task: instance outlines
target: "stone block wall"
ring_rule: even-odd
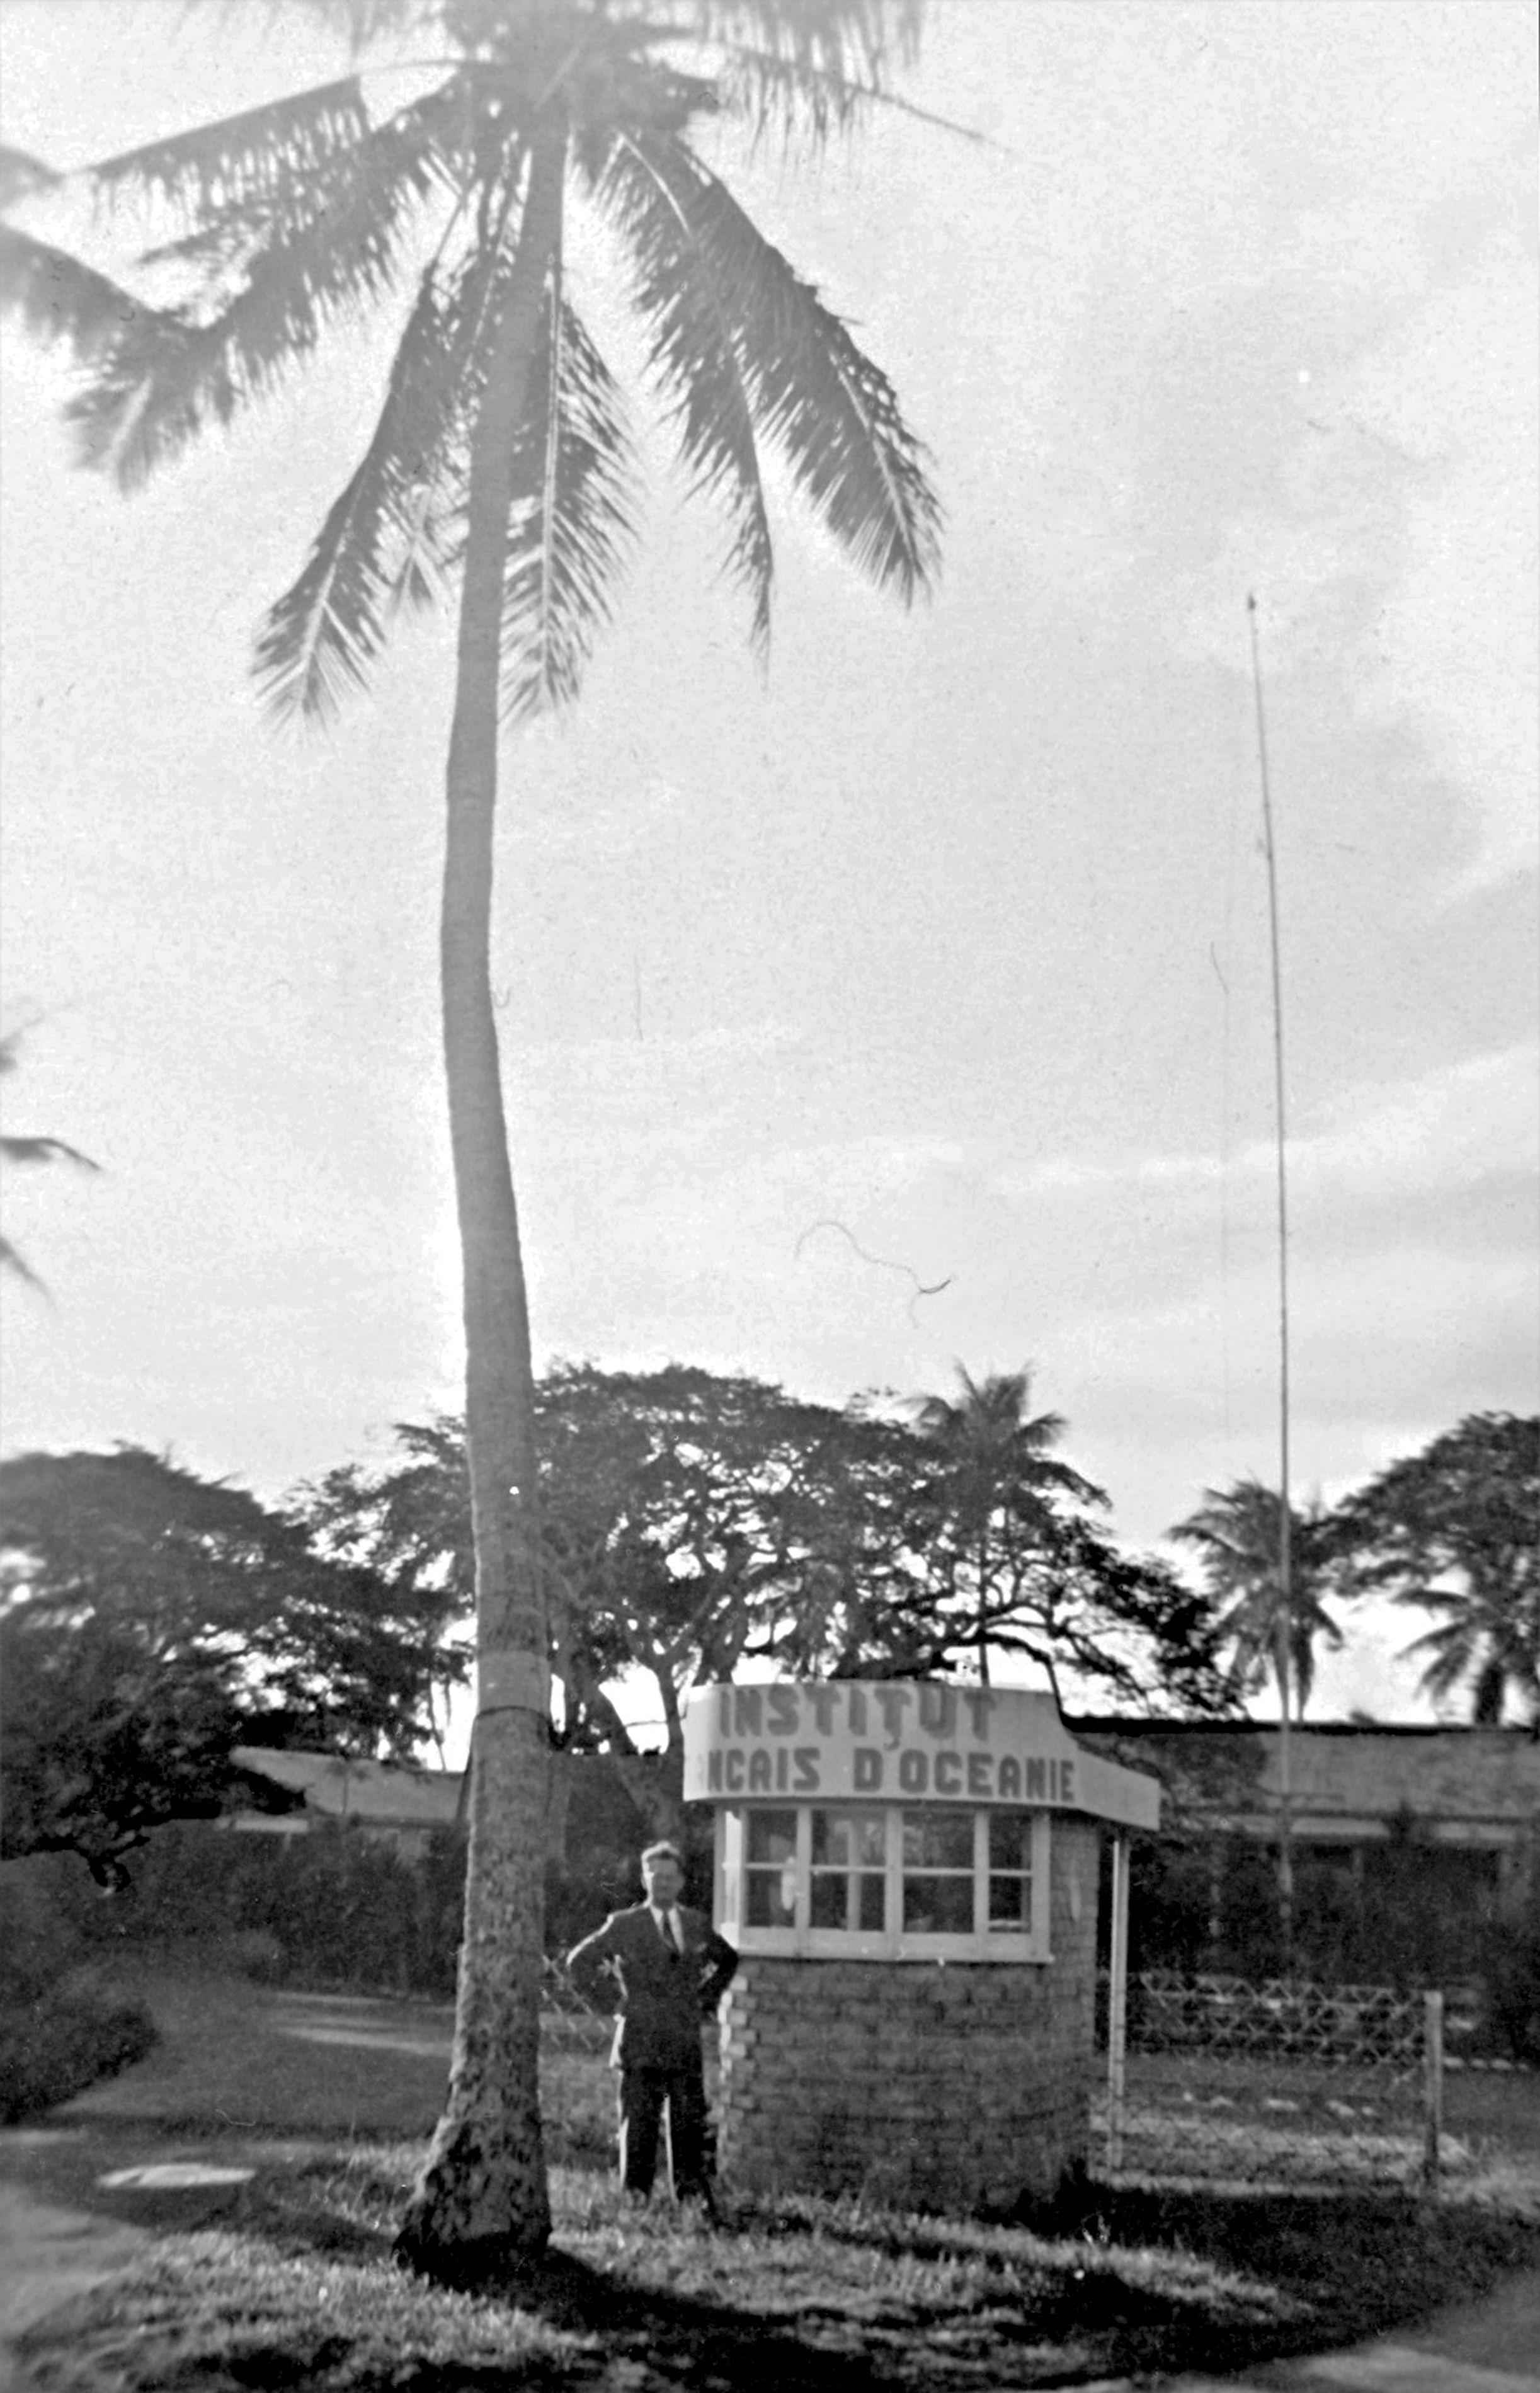
[[[1008,2212],[1021,2202],[1051,2198],[1067,2174],[1086,2165],[1094,2047],[1095,1946],[1099,1830],[1093,1822],[1055,1814],[1051,1852],[1051,1962],[1039,1964],[840,1961],[746,1955],[723,2006],[719,2163],[725,2183],[750,2190],[810,2190],[963,2214]]]

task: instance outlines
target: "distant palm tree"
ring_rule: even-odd
[[[1511,1697],[1540,1734],[1540,1418],[1499,1413],[1470,1414],[1418,1453],[1393,1462],[1336,1509],[1332,1531],[1348,1586],[1355,1595],[1388,1595],[1399,1603],[1442,1615],[1440,1625],[1415,1640],[1406,1652],[1425,1658],[1422,1689],[1440,1703],[1465,1692],[1473,1725],[1500,1725]]]
[[[633,527],[632,454],[617,385],[575,302],[567,233],[574,206],[600,216],[643,336],[646,368],[695,488],[722,504],[757,649],[767,644],[774,563],[764,452],[851,559],[879,586],[911,601],[937,570],[939,507],[892,386],[829,308],[755,226],[698,145],[724,111],[819,140],[877,98],[919,26],[914,0],[294,0],[347,29],[371,70],[105,162],[92,176],[97,197],[178,214],[186,230],[151,256],[194,288],[176,305],[152,305],[16,227],[0,227],[0,293],[44,335],[70,334],[89,379],[71,408],[85,457],[128,489],[309,360],[325,334],[403,286],[410,294],[375,431],[258,640],[257,672],[276,710],[323,718],[367,675],[398,617],[459,581],[457,675],[449,751],[440,934],[442,1029],[461,1247],[480,1682],[463,1961],[449,2103],[397,2246],[402,2258],[443,2280],[475,2284],[546,2242],[550,2224],[537,2091],[548,1659],[527,1289],[506,1129],[489,963],[500,726],[574,698]],[[24,159],[0,189],[46,204],[59,177]]]
[[[1206,1489],[1204,1504],[1171,1530],[1170,1536],[1198,1549],[1210,1592],[1227,1602],[1217,1625],[1220,1642],[1230,1646],[1232,1677],[1242,1690],[1254,1693],[1272,1675],[1278,1684],[1281,1704],[1301,1721],[1313,1681],[1316,1642],[1340,1647],[1344,1634],[1322,1602],[1325,1516],[1317,1503],[1307,1513],[1290,1512],[1290,1594],[1286,1607],[1281,1582],[1282,1509],[1278,1491],[1247,1475],[1222,1490]]]
[[[989,1684],[988,1637],[991,1590],[995,1577],[992,1527],[1005,1516],[1017,1525],[1050,1519],[1053,1495],[1068,1496],[1078,1503],[1104,1503],[1104,1493],[1051,1454],[1068,1426],[1059,1413],[1030,1414],[1031,1367],[976,1380],[959,1364],[956,1400],[935,1394],[915,1399],[916,1423],[921,1437],[933,1448],[939,1464],[938,1489],[958,1524],[959,1541],[973,1577],[979,1677],[982,1684]]]

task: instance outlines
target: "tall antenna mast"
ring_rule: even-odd
[[[1274,1656],[1281,1707],[1279,1755],[1279,1875],[1280,1917],[1286,1971],[1292,1964],[1294,1903],[1290,1731],[1291,1633],[1293,1623],[1293,1583],[1291,1540],[1290,1399],[1285,1063],[1276,864],[1255,593],[1246,600],[1252,667],[1269,902],[1273,1032],[1278,1249],[1280,1376],[1280,1493],[1278,1550],[1280,1602]]]

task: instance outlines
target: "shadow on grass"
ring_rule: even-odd
[[[553,2244],[538,2261],[501,2266],[469,2255],[462,2286],[438,2282],[432,2290],[466,2293],[517,2308],[557,2334],[603,2345],[600,2373],[629,2360],[636,2367],[635,2383],[710,2386],[785,2386],[802,2393],[861,2393],[894,2380],[877,2373],[852,2343],[825,2350],[798,2332],[776,2327],[763,2313],[705,2295],[647,2283]],[[429,2288],[429,2282],[399,2268],[393,2256],[394,2231],[373,2219],[346,2216],[303,2183],[276,2180],[254,2190],[240,2224],[291,2256],[389,2269],[407,2283]],[[710,2242],[730,2262],[734,2238],[726,2232]]]
[[[508,2278],[503,2292],[555,2330],[602,2338],[606,2367],[628,2359],[646,2368],[661,2382],[718,2386],[758,2385],[800,2388],[800,2393],[854,2393],[893,2383],[854,2349],[820,2349],[801,2335],[778,2330],[760,2315],[693,2295],[624,2280],[573,2255],[553,2247],[539,2264]]]
[[[1427,2317],[1444,2306],[1480,2297],[1509,2271],[1540,2264],[1540,2228],[1527,2220],[1397,2192],[1333,2194],[1160,2190],[1091,2186],[1078,2207],[1077,2231],[1096,2244],[1179,2250],[1215,2267],[1266,2282],[1299,2305],[1295,2321],[1281,2326],[1271,2348],[1280,2356],[1359,2341]],[[1204,2364],[1237,2364],[1249,2357],[1245,2338],[1216,2320]]]

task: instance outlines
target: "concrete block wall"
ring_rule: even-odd
[[[1049,2198],[1089,2156],[1089,2107],[1094,2060],[1095,1944],[1099,1831],[1094,1823],[1056,1814],[1051,1851],[1051,1963],[1035,1964],[841,1961],[745,1955],[723,2007],[719,2164],[725,2183],[750,2190],[809,2190],[964,2214],[1010,2211],[1019,2201]]]

